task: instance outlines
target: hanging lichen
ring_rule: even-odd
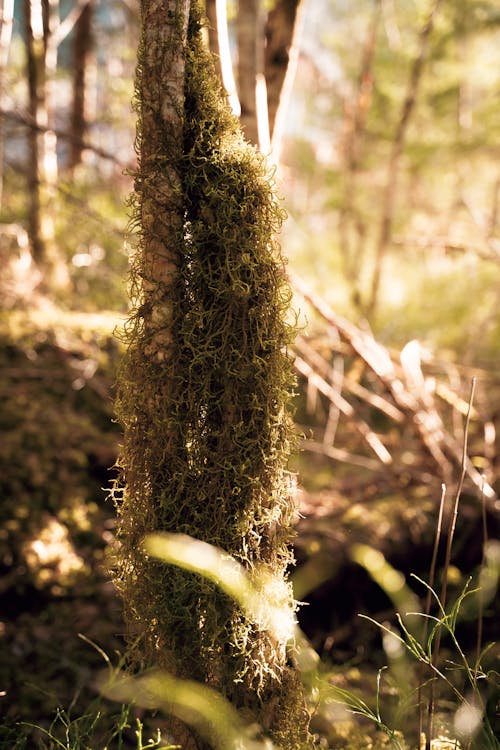
[[[307,716],[295,671],[287,665],[286,636],[280,642],[243,615],[237,605],[206,580],[180,569],[155,563],[142,552],[142,540],[148,532],[162,530],[188,534],[223,549],[243,563],[251,575],[266,581],[264,593],[288,604],[293,618],[293,598],[286,571],[291,561],[290,543],[295,509],[287,465],[292,431],[287,409],[293,381],[287,348],[294,331],[287,321],[290,296],[275,236],[284,217],[264,160],[241,136],[239,125],[227,107],[202,40],[199,9],[191,8],[186,53],[182,146],[160,129],[147,144],[144,118],[138,129],[139,164],[134,215],[140,234],[132,268],[134,310],[124,335],[129,347],[119,380],[117,412],[125,431],[120,462],[122,495],[118,503],[120,549],[117,578],[130,628],[137,635],[139,655],[174,672],[213,685],[240,707],[244,706],[284,748],[308,748]],[[165,192],[151,193],[152,175],[161,176],[166,164],[178,179],[165,202]],[[165,249],[165,212],[177,212],[177,223],[170,221],[170,247]],[[143,115],[140,56],[137,83],[139,116]]]

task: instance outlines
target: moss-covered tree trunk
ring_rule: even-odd
[[[188,534],[227,551],[243,564],[271,603],[286,603],[293,623],[293,597],[287,577],[294,510],[290,478],[286,469],[291,430],[287,408],[291,387],[291,364],[285,349],[293,333],[286,321],[289,299],[282,262],[274,237],[282,218],[263,159],[242,138],[238,122],[228,109],[200,34],[200,12],[195,5],[188,11],[188,0],[142,0],[142,34],[137,77],[138,143],[139,166],[136,174],[135,215],[140,237],[133,259],[133,312],[126,331],[128,350],[120,377],[117,410],[125,431],[120,463],[122,495],[118,503],[121,546],[117,577],[137,658],[215,687],[261,725],[282,749],[309,748],[308,719],[297,674],[287,663],[287,627],[281,639],[256,624],[211,583],[181,569],[154,563],[143,554],[142,540],[148,532],[164,530]]]

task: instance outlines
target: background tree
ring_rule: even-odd
[[[493,3],[471,3],[467,5],[468,21],[465,27],[460,15],[465,6],[455,2],[434,8],[432,3],[420,3],[417,10],[389,2],[378,4],[361,2],[350,5],[348,12],[339,2],[321,17],[309,8],[301,48],[301,62],[283,154],[284,168],[292,174],[303,168],[303,179],[292,179],[287,197],[290,216],[289,252],[293,262],[304,262],[315,284],[328,266],[332,274],[343,274],[347,283],[334,289],[327,283],[321,290],[337,307],[356,319],[366,313],[376,273],[376,248],[382,236],[381,196],[389,185],[394,197],[391,210],[391,238],[384,244],[381,303],[370,313],[370,324],[378,330],[397,330],[411,338],[412,323],[422,310],[417,298],[425,296],[428,315],[435,315],[434,333],[445,332],[434,304],[439,299],[460,316],[456,296],[449,293],[459,277],[458,265],[475,265],[475,249],[484,258],[496,253],[477,222],[482,210],[491,216],[497,178],[491,133],[498,127],[492,110],[498,80],[478,62],[493,53],[498,37],[498,22]],[[391,154],[399,150],[396,170],[388,177]],[[458,175],[468,174],[457,200],[456,189]],[[306,123],[299,134],[291,130],[295,117]],[[445,330],[463,338],[463,330],[453,324]],[[462,126],[457,130],[457,107],[461,99]],[[404,118],[403,143],[395,146]],[[416,261],[422,271],[419,282],[413,272]],[[468,168],[473,161],[477,168],[474,179]],[[455,197],[450,199],[449,182],[454,184]],[[351,135],[353,125],[357,134],[353,145]],[[318,43],[310,47],[309,33]],[[427,21],[433,16],[430,34]],[[298,226],[305,232],[301,241]],[[354,146],[354,169],[351,153]]]
[[[415,106],[430,36],[440,4],[440,0],[433,0],[429,12],[419,36],[419,43],[417,55],[411,65],[408,84],[396,130],[393,137],[391,151],[389,155],[380,222],[380,227],[375,248],[375,259],[370,294],[367,304],[367,314],[372,314],[377,302],[384,257],[387,251],[387,247],[391,239],[395,199],[397,188],[400,162],[403,151],[406,134],[412,113]]]
[[[42,224],[42,188],[47,182],[45,150],[48,123],[45,90],[45,34],[46,24],[41,0],[24,0],[23,6],[29,103],[28,110],[33,126],[27,131],[29,150],[29,169],[27,179],[29,201],[28,220],[28,230],[33,258],[37,264],[46,259],[46,242],[52,231],[50,214],[46,215],[44,228]]]
[[[94,0],[89,0],[84,7],[75,25],[72,47],[73,93],[70,128],[71,135],[68,167],[73,168],[81,163],[83,150],[82,146],[88,126],[89,68],[94,46],[92,28],[95,5]]]
[[[34,262],[44,271],[51,286],[67,288],[69,281],[68,272],[55,240],[55,220],[53,208],[57,190],[58,174],[57,132],[55,121],[55,81],[57,69],[59,46],[73,28],[87,4],[79,0],[62,21],[59,0],[23,0],[24,34],[28,88],[28,103],[29,127],[27,131],[29,154],[27,177],[29,198],[28,223],[28,232]]]
[[[260,0],[239,0],[236,19],[237,46],[238,52],[237,73],[238,91],[241,107],[241,124],[246,137],[253,144],[259,144],[257,101],[257,84],[259,77],[263,75],[264,62],[263,47],[264,21],[263,9]]]
[[[6,108],[6,82],[8,61],[12,35],[14,7],[14,0],[2,0],[0,7],[0,209],[2,205],[3,192],[4,166],[4,123],[3,112]]]
[[[264,70],[267,92],[267,104],[269,120],[269,128],[272,139],[274,134],[276,119],[289,66],[292,46],[299,42],[293,38],[296,31],[300,0],[278,0],[271,8],[268,13],[265,28],[264,63]]]
[[[297,47],[296,33],[299,26],[297,22],[299,0],[286,0],[273,3],[268,10],[260,0],[239,0],[233,25],[236,44],[236,62],[238,98],[238,113],[245,136],[250,142],[258,145],[266,152],[270,151],[272,138],[278,135],[274,133],[276,118],[287,74],[295,66],[289,66],[293,48]],[[224,75],[218,66],[217,55],[229,56],[229,49],[218,43],[218,36],[228,33],[225,28],[218,28],[216,8],[218,4],[212,0],[206,2],[206,10],[209,23],[209,40],[211,50],[216,57],[216,70],[223,80],[231,100],[232,92],[232,77],[228,76],[229,80],[224,80]],[[219,22],[225,27],[227,22],[224,12]],[[273,149],[278,152],[278,144],[273,142]]]

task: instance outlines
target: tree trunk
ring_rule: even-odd
[[[276,118],[280,102],[281,94],[289,63],[289,55],[293,39],[298,7],[300,0],[278,0],[268,15],[265,30],[265,76],[267,88],[269,123],[269,129],[272,137]]]
[[[142,631],[145,639],[140,648],[150,663],[166,666],[178,675],[183,670],[172,652],[166,653],[166,642],[157,640],[163,602],[158,602],[158,590],[161,586],[162,571],[145,559],[140,548],[145,533],[166,527],[162,522],[161,501],[166,472],[174,471],[177,447],[182,438],[174,427],[165,431],[175,407],[175,379],[173,373],[178,355],[175,338],[179,294],[182,284],[180,274],[183,221],[181,158],[183,150],[183,124],[186,39],[190,0],[141,0],[141,37],[139,49],[136,88],[138,170],[135,176],[135,210],[140,236],[133,272],[135,290],[140,307],[137,312],[134,334],[121,385],[126,414],[121,414],[125,429],[122,469],[126,490],[121,515],[121,535],[125,543],[118,586],[123,591],[125,615],[131,633]],[[173,720],[171,726],[175,741],[188,750],[202,750],[204,744],[181,722]],[[155,435],[151,430],[157,421],[159,407],[166,424]],[[135,390],[126,394],[129,386]]]
[[[40,125],[39,111],[44,98],[45,53],[42,1],[35,3],[30,0],[24,0],[23,6],[24,36],[26,51],[26,57],[28,88],[28,109],[31,120],[36,127]],[[27,128],[28,150],[27,181],[28,185],[28,232],[33,259],[39,265],[45,258],[45,246],[41,223],[40,176],[43,158],[44,134],[35,128]]]
[[[59,13],[60,9],[60,0],[44,0],[46,18],[45,27],[45,69],[43,75],[43,85],[38,113],[40,125],[45,128],[44,136],[43,167],[41,185],[47,189],[47,199],[44,208],[45,214],[55,198],[55,190],[58,178],[57,137],[55,130],[55,102],[56,98],[55,85],[56,81],[59,43],[55,35],[60,23]],[[52,225],[46,229],[47,243],[53,244],[54,238],[54,220],[50,210],[47,215]]]
[[[89,0],[75,25],[72,51],[73,63],[73,96],[70,127],[71,136],[69,161],[68,166],[73,169],[82,162],[82,143],[85,139],[87,127],[87,70],[93,47],[92,24],[94,9],[94,0]]]
[[[238,91],[241,108],[240,122],[244,133],[249,142],[258,145],[259,141],[257,118],[257,107],[256,90],[257,76],[263,72],[263,27],[260,0],[239,0],[237,15],[237,42],[238,54],[237,71]]]
[[[0,7],[1,18],[0,23],[0,111],[6,110],[5,83],[5,75],[8,63],[10,45],[12,36],[14,5],[14,0],[2,0]],[[1,210],[3,199],[4,152],[4,119],[2,114],[0,114],[0,208]]]
[[[59,25],[59,0],[24,0],[24,25],[29,99],[28,108],[32,127],[27,130],[29,162],[27,167],[28,197],[28,232],[33,259],[43,272],[45,285],[53,290],[68,291],[69,277],[65,261],[61,257],[55,241],[54,205],[58,175],[57,152],[57,138],[55,130],[53,105],[55,98],[53,90],[57,66],[57,55],[58,41],[52,37]]]
[[[241,109],[234,77],[228,29],[226,0],[206,0],[206,5],[209,28],[209,46],[217,75],[225,90],[229,104],[233,113],[239,117],[241,113]]]
[[[293,333],[286,322],[289,294],[274,233],[282,219],[262,157],[242,138],[237,119],[231,114],[201,37],[200,10],[193,4],[187,29],[188,0],[144,0],[136,93],[139,120],[135,215],[140,237],[133,261],[133,289],[136,308],[125,333],[128,347],[119,382],[117,410],[124,429],[120,482],[115,491],[118,502],[120,547],[116,583],[124,598],[125,613],[137,659],[162,666],[180,678],[194,679],[216,688],[262,727],[283,750],[304,750],[311,747],[307,713],[297,673],[287,663],[287,641],[293,625],[293,596],[287,576],[295,505],[286,466],[292,426],[286,409],[292,385],[291,364],[285,350]],[[181,532],[214,545],[241,561],[272,607],[275,596],[289,611],[281,638],[254,621],[212,583],[182,569],[151,562],[143,553],[143,537],[153,531]],[[203,746],[193,734],[174,737],[185,747]]]
[[[220,62],[219,33],[217,21],[216,0],[206,0],[206,8],[209,48],[213,58],[216,72],[220,79],[222,80],[222,72]]]
[[[283,114],[294,77],[297,54],[297,31],[300,0],[278,0],[266,16],[259,0],[239,0],[237,17],[238,79],[238,92],[241,105],[241,125],[248,140],[261,148],[264,153],[272,150],[274,162],[278,164],[284,121]]]

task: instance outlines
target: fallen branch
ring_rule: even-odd
[[[392,458],[389,452],[380,440],[371,429],[368,424],[357,416],[351,404],[328,383],[304,360],[300,357],[296,355],[294,365],[296,370],[314,384],[318,391],[322,393],[346,416],[351,419],[354,427],[362,436],[382,463],[387,464],[392,463]]]
[[[397,409],[409,422],[415,426],[422,442],[433,459],[440,475],[447,485],[451,482],[455,467],[462,464],[462,448],[460,442],[447,431],[431,397],[427,394],[418,396],[408,388],[398,374],[398,370],[387,349],[377,342],[371,334],[362,330],[335,312],[297,276],[290,274],[290,281],[296,292],[300,294],[329,326],[333,327],[365,364],[378,378],[394,400]],[[305,377],[317,376],[313,381],[317,389],[332,400],[336,398],[336,404],[346,416],[353,418],[353,411],[346,410],[343,402],[352,407],[318,372],[324,372],[324,359],[319,355],[313,360],[309,351],[310,364],[302,360],[295,365]],[[465,474],[479,493],[489,500],[496,499],[496,493],[470,461],[465,458]],[[363,423],[369,432],[376,437],[367,424]],[[332,348],[338,346],[332,341]],[[377,452],[372,443],[371,448]],[[305,347],[299,341],[299,346]]]

